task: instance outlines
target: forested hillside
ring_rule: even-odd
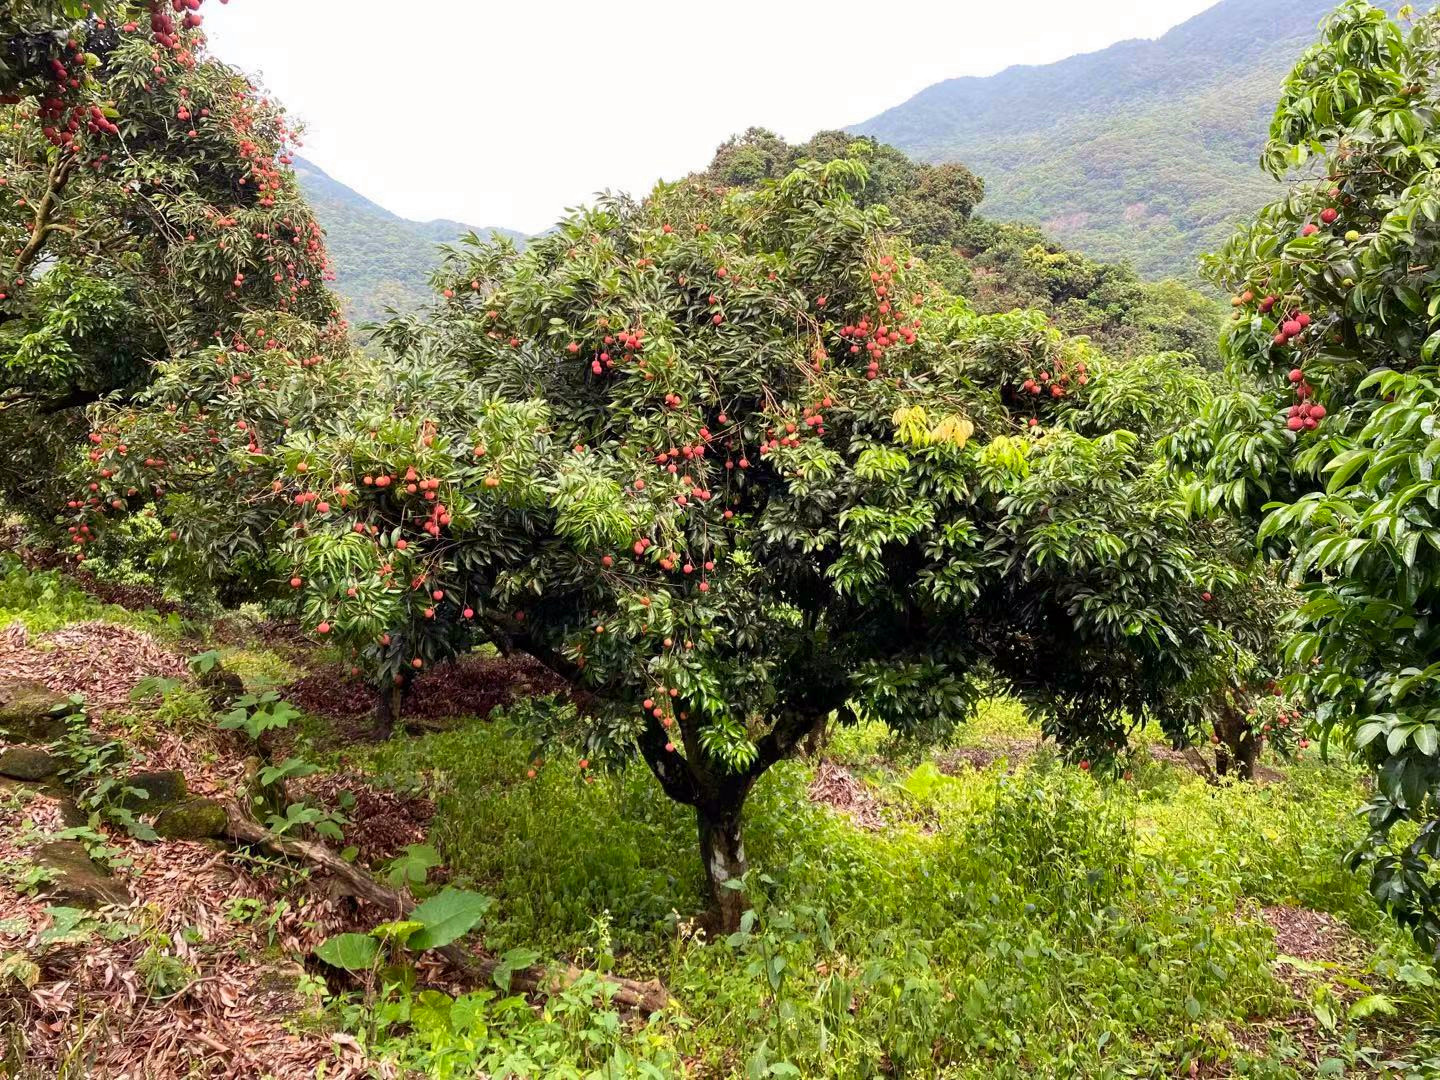
[[[859,199],[866,204],[883,203],[894,213],[941,284],[966,298],[981,314],[1028,309],[1043,311],[1055,327],[1067,334],[1083,335],[1112,356],[1129,357],[1159,353],[1187,353],[1208,368],[1220,367],[1216,339],[1225,311],[1216,300],[1180,281],[1145,282],[1126,264],[1100,261],[1061,245],[1035,225],[995,221],[975,214],[988,185],[961,163],[930,164],[913,161],[895,147],[838,131],[821,132],[804,144],[793,145],[766,129],[753,128],[722,143],[702,177],[708,182],[729,187],[751,187],[763,180],[778,180],[805,160],[827,161],[858,153],[866,163],[868,178]]]
[[[453,242],[472,231],[483,237],[497,232],[523,242],[523,234],[502,228],[479,227],[447,220],[417,222],[400,217],[338,181],[307,160],[297,156],[294,165],[300,188],[325,230],[336,273],[334,287],[345,302],[345,313],[352,325],[382,318],[387,308],[410,312],[429,296],[428,277],[441,261],[440,245]]]
[[[1126,260],[1146,277],[1196,277],[1196,255],[1220,246],[1238,219],[1277,194],[1277,185],[1256,166],[1283,79],[1334,5],[1330,0],[1225,0],[1154,41],[1130,41],[1043,67],[1015,67],[988,78],[959,78],[942,82],[855,128],[927,161],[961,161],[986,179],[986,214],[993,218],[1037,223],[1062,243],[1103,261]]]

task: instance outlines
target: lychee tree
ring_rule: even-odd
[[[893,146],[840,131],[822,131],[805,143],[793,145],[766,129],[752,128],[719,146],[708,168],[696,177],[724,187],[749,187],[784,176],[799,162],[863,155],[871,176],[860,198],[863,204],[882,203],[892,210],[936,279],[986,313],[1034,308],[1048,312],[1056,326],[1072,335],[1085,334],[1111,356],[1141,357],[1164,351],[1185,351],[1204,364],[1219,368],[1216,344],[1223,310],[1215,300],[1177,281],[1145,283],[1127,266],[1101,263],[1059,246],[1035,226],[987,220],[974,215],[984,196],[984,182],[959,163],[931,164],[913,161]]]
[[[335,299],[322,284],[329,271],[322,236],[287,167],[291,134],[281,109],[237,73],[206,55],[201,31],[175,26],[162,44],[151,26],[111,27],[115,42],[90,74],[111,119],[56,133],[44,113],[44,101],[29,99],[0,110],[0,438],[0,492],[39,512],[54,511],[58,460],[83,433],[83,407],[104,398],[123,404],[146,386],[157,362],[220,346],[230,356],[276,346],[272,327],[293,326],[320,351],[343,341]]]
[[[247,489],[289,508],[271,570],[313,631],[350,652],[357,671],[389,688],[483,640],[531,654],[583,690],[584,718],[561,735],[580,742],[579,772],[638,753],[669,796],[695,809],[705,869],[722,923],[733,926],[743,907],[742,806],[758,778],[829,721],[872,717],[918,737],[939,738],[965,716],[983,674],[1045,707],[1050,727],[1078,759],[1097,766],[1122,750],[1128,725],[1151,716],[1207,643],[1206,591],[1236,572],[1207,558],[1148,438],[1108,423],[1088,403],[1108,364],[1084,342],[1065,340],[1036,313],[981,317],[934,287],[881,208],[856,204],[865,166],[846,159],[806,166],[754,192],[722,195],[696,182],[660,188],[643,202],[612,198],[569,219],[519,254],[502,242],[454,257],[436,281],[444,299],[431,321],[400,320],[380,336],[391,353],[374,381],[358,380],[349,410],[314,414],[246,458],[275,478]],[[234,499],[212,485],[172,496],[178,511],[223,522]],[[215,424],[228,460],[242,456],[240,428]],[[1149,374],[1115,367],[1116,386]]]
[[[1374,768],[1377,782],[1368,810],[1372,833],[1353,861],[1369,867],[1375,898],[1433,949],[1440,943],[1440,632],[1434,615],[1440,598],[1440,489],[1434,475],[1440,402],[1440,325],[1440,180],[1440,126],[1437,111],[1440,18],[1427,14],[1406,30],[1376,6],[1349,0],[1326,22],[1320,42],[1302,57],[1284,87],[1263,159],[1277,179],[1295,177],[1285,197],[1263,210],[1237,234],[1210,266],[1215,279],[1235,292],[1236,314],[1222,345],[1237,384],[1174,440],[1177,457],[1198,472],[1192,498],[1200,508],[1247,513],[1258,526],[1258,537],[1301,581],[1304,598],[1286,656],[1303,673],[1288,684],[1308,701],[1327,748],[1356,756]]]

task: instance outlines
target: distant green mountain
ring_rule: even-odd
[[[296,157],[293,164],[301,188],[326,233],[329,251],[338,275],[333,287],[346,300],[346,314],[353,325],[382,318],[388,306],[402,312],[415,309],[429,299],[428,276],[441,260],[440,245],[452,243],[472,231],[483,237],[496,232],[523,243],[524,234],[501,228],[477,227],[446,220],[417,222],[401,218],[333,178],[308,160]]]
[[[985,217],[1035,222],[1062,243],[1103,261],[1126,260],[1144,276],[1194,278],[1197,254],[1220,246],[1235,220],[1277,195],[1279,189],[1259,170],[1258,159],[1283,80],[1339,0],[1224,0],[1156,40],[1134,40],[1041,67],[1014,67],[988,78],[958,78],[933,85],[908,101],[852,129],[898,147],[922,161],[961,161],[986,181]]]

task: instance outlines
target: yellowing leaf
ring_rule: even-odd
[[[966,416],[950,415],[941,420],[930,432],[930,442],[935,443],[949,442],[961,449],[965,446],[974,433],[974,425]]]

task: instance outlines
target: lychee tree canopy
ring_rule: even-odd
[[[94,463],[101,502],[122,485],[156,484],[143,461],[174,461],[158,511],[186,549],[256,537],[255,550],[272,552],[270,587],[291,593],[309,629],[351,651],[357,670],[390,687],[484,639],[535,655],[584,691],[585,715],[548,734],[583,743],[587,764],[641,754],[670,796],[695,807],[716,902],[731,921],[740,898],[723,884],[744,871],[739,811],[754,781],[830,718],[873,717],[917,738],[938,738],[964,717],[983,680],[1012,688],[1045,709],[1051,729],[1077,757],[1107,763],[1123,746],[1128,725],[1157,715],[1178,739],[1194,738],[1197,714],[1167,706],[1232,635],[1208,594],[1246,587],[1251,567],[1189,518],[1154,447],[1209,390],[1209,376],[1172,356],[1121,366],[1056,333],[1037,312],[980,317],[933,285],[883,207],[859,204],[863,162],[810,163],[754,191],[722,194],[697,181],[658,189],[643,203],[611,198],[568,219],[520,253],[501,241],[454,256],[435,282],[444,298],[430,320],[397,320],[377,337],[385,357],[295,369],[289,352],[254,357],[264,376],[237,382],[204,355],[168,365],[140,408],[111,419]]]
[[[1306,593],[1288,656],[1303,673],[1291,684],[1309,699],[1332,752],[1357,755],[1375,768],[1378,783],[1369,807],[1370,841],[1354,858],[1372,869],[1372,892],[1431,947],[1440,946],[1440,706],[1440,486],[1434,475],[1440,407],[1440,259],[1440,127],[1436,116],[1439,18],[1425,15],[1405,30],[1377,8],[1352,0],[1327,21],[1321,41],[1301,58],[1286,84],[1265,153],[1265,166],[1278,178],[1299,175],[1286,194],[1241,230],[1212,265],[1216,280],[1234,290],[1240,306],[1223,345],[1238,388],[1220,396],[1175,441],[1177,456],[1198,472],[1191,496],[1199,508],[1251,513],[1264,546],[1286,558]],[[1407,822],[1419,825],[1402,843],[1391,841],[1392,829]]]
[[[887,212],[854,204],[862,166],[847,160],[805,167],[762,191],[721,198],[693,185],[661,190],[643,204],[613,200],[567,222],[519,256],[498,245],[451,264],[441,284],[449,298],[431,328],[396,327],[412,368],[437,384],[387,416],[395,388],[376,387],[367,426],[287,443],[287,482],[319,493],[334,515],[338,488],[357,492],[352,510],[321,530],[309,525],[287,552],[305,590],[307,621],[371,651],[388,677],[444,657],[457,621],[546,654],[607,694],[614,711],[596,745],[628,745],[647,730],[660,741],[670,709],[645,719],[638,704],[672,688],[693,718],[695,746],[739,769],[851,702],[902,727],[942,726],[963,716],[968,674],[983,663],[1028,690],[1063,698],[1100,746],[1118,739],[1121,712],[1138,716],[1202,618],[1199,555],[1179,501],[1168,499],[1144,437],[1086,416],[1105,363],[1082,343],[1064,341],[1033,314],[979,318],[932,288],[889,233]],[[347,594],[383,580],[390,584],[371,599]],[[1108,406],[1124,414],[1120,380]]]
[[[0,14],[0,94],[14,99],[35,94],[70,96],[81,87],[69,85],[72,79],[78,83],[85,81],[83,65],[68,73],[62,83],[54,63],[59,60],[67,67],[67,53],[89,51],[92,36],[103,31],[106,25],[137,16],[142,10],[142,4],[99,0],[89,3],[82,0],[12,0]]]
[[[323,284],[329,270],[322,235],[287,168],[290,133],[282,111],[233,70],[206,56],[200,31],[177,29],[173,48],[160,47],[148,25],[122,32],[93,75],[113,120],[88,122],[60,145],[39,100],[0,108],[0,473],[0,489],[8,498],[45,510],[53,506],[57,457],[74,441],[81,407],[110,394],[127,398],[148,384],[156,362],[221,345],[232,351],[270,348],[278,326],[297,325],[318,352],[316,337],[343,341],[335,300]]]

